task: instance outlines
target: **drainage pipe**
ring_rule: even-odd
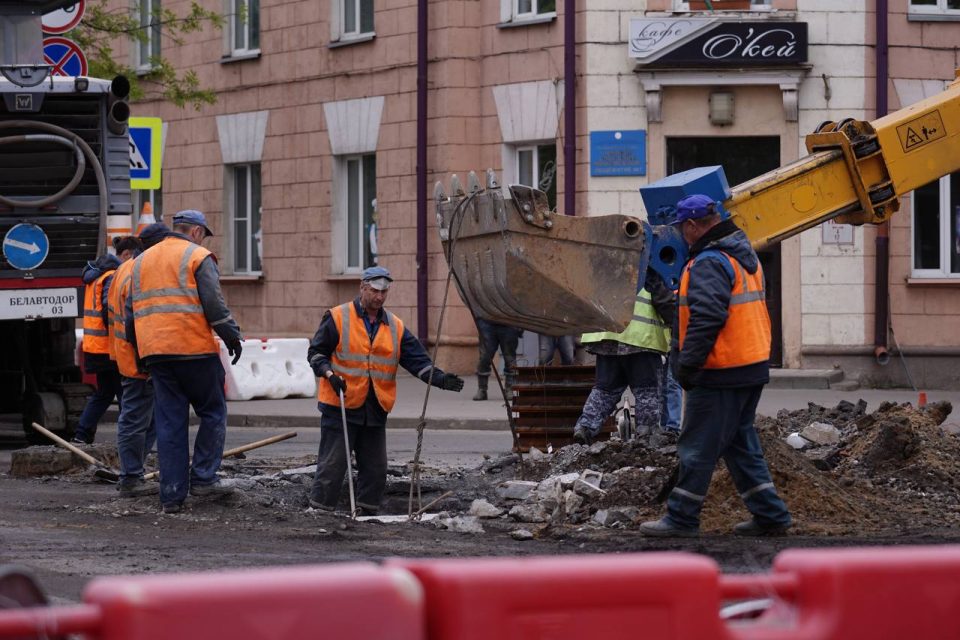
[[[888,351],[889,293],[889,248],[890,224],[887,220],[879,226],[875,241],[875,295],[874,358],[879,365],[886,365],[890,359]],[[876,0],[876,118],[884,117],[888,111],[889,44],[888,37],[888,0]]]
[[[564,215],[575,215],[577,183],[576,176],[576,89],[575,85],[576,77],[576,0],[564,0],[564,161]]]
[[[417,149],[416,153],[417,209],[416,263],[417,275],[417,336],[423,344],[427,344],[429,332],[428,327],[428,265],[427,242],[427,88],[428,0],[418,0],[417,19],[418,28],[417,43]]]

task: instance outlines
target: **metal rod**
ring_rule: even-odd
[[[351,518],[355,517],[357,512],[354,489],[352,470],[351,453],[345,408],[345,403],[342,388],[339,392],[339,397],[342,420],[345,447],[349,492],[351,512],[350,513]]]

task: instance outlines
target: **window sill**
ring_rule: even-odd
[[[517,28],[551,23],[557,20],[557,16],[556,12],[552,12],[533,17],[518,18],[508,22],[498,23],[496,27],[500,29]]]
[[[253,274],[235,274],[221,275],[220,280],[223,283],[258,283],[263,282],[264,278],[262,273],[255,273]]]
[[[345,274],[331,274],[327,275],[326,280],[330,281],[341,282],[349,282],[353,281],[359,283],[361,279],[362,275],[361,273],[349,273]]]
[[[908,12],[907,17],[908,22],[960,22],[960,13],[952,13],[948,14],[944,13],[934,13],[912,12]]]
[[[137,77],[141,77],[146,76],[152,73],[156,70],[153,66],[138,66],[134,71]]]
[[[907,277],[905,283],[909,286],[953,287],[960,287],[960,277],[955,278],[935,277],[923,278],[925,277]]]
[[[327,48],[338,48],[368,42],[374,40],[376,36],[375,32],[371,32],[354,36],[342,36],[339,40],[330,42]]]
[[[229,55],[223,56],[220,60],[220,64],[226,64],[243,61],[257,59],[261,58],[261,51],[258,49],[253,51],[236,52]]]

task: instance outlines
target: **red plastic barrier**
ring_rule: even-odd
[[[753,621],[730,625],[734,637],[742,639],[789,640],[809,639],[824,640],[954,640],[960,637],[960,546],[931,546],[927,547],[883,547],[852,549],[802,549],[784,551],[776,557],[772,574],[723,578],[724,594],[729,597],[774,597],[776,603],[767,613]]]
[[[706,557],[679,553],[646,553],[642,554],[448,560],[392,560],[387,566],[400,566],[414,573],[425,588],[428,636],[429,640],[525,640],[529,639],[576,640],[595,638],[606,640],[690,638],[700,640],[726,637],[724,624],[719,617],[718,565]]]
[[[0,612],[0,637],[11,637],[26,630],[62,633],[86,632],[100,640],[194,640],[224,638],[240,639],[359,638],[366,640],[424,640],[424,595],[414,576],[397,568],[387,569],[371,564],[347,564],[201,574],[175,574],[139,577],[110,577],[94,579],[84,592],[85,606]]]

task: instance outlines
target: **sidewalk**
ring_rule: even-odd
[[[466,376],[463,392],[457,393],[431,388],[426,415],[427,429],[508,430],[507,417],[499,392],[491,385],[491,400],[476,403],[471,399],[477,387],[476,376]],[[762,415],[775,416],[780,409],[794,410],[805,408],[809,402],[829,407],[843,400],[855,403],[861,399],[868,402],[868,411],[874,411],[882,401],[918,403],[918,393],[910,389],[860,389],[853,391],[822,389],[779,389],[767,387],[764,391],[758,411]],[[228,402],[228,425],[237,427],[248,426],[291,428],[318,426],[319,415],[315,399],[298,398],[278,400],[259,400]],[[397,401],[388,421],[389,428],[410,429],[416,428],[421,414],[427,385],[409,375],[398,376]],[[960,422],[960,391],[946,391],[926,390],[928,402],[949,401],[956,407],[947,422]]]

